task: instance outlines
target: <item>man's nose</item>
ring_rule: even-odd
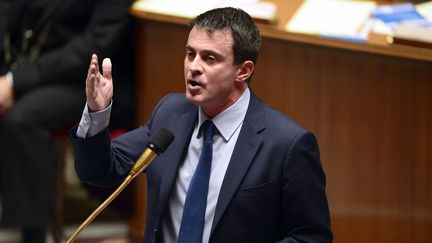
[[[197,55],[190,63],[189,67],[190,71],[194,73],[198,72],[201,73],[203,69],[202,64],[202,59]]]

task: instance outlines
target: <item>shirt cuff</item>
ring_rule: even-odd
[[[88,138],[93,136],[105,129],[108,126],[112,107],[112,100],[109,105],[106,109],[96,112],[89,112],[87,104],[85,105],[83,113],[77,130],[76,136],[79,138]]]

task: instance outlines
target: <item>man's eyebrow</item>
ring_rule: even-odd
[[[214,55],[218,57],[222,57],[222,55],[216,51],[207,49],[201,50],[199,51],[194,48],[188,44],[187,44],[185,48],[186,51],[192,51],[199,52],[203,54],[210,55],[208,54],[213,55]]]

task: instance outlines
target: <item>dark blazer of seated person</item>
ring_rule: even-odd
[[[129,76],[132,72],[128,70],[122,71],[122,67],[132,66],[120,64],[125,60],[133,60],[130,56],[125,58],[123,53],[129,53],[130,44],[124,44],[132,21],[127,12],[132,0],[13,0],[1,2],[1,6],[7,7],[7,11],[1,10],[0,21],[0,112],[2,117],[0,122],[0,193],[2,210],[1,227],[9,227],[24,230],[23,242],[43,242],[52,211],[53,184],[55,163],[60,162],[55,155],[56,150],[51,139],[52,132],[59,128],[67,127],[79,120],[85,100],[84,88],[85,84],[83,78],[88,67],[88,56],[92,53],[97,53],[102,56],[110,56],[118,68],[113,75],[118,80],[115,107],[124,103],[121,94],[133,79]],[[4,80],[8,73],[12,75],[11,85]],[[129,114],[122,117],[124,122],[133,117]],[[5,84],[10,85],[9,93],[5,94]],[[128,105],[120,111],[125,111],[132,106]],[[131,92],[126,94],[126,98],[132,97]],[[125,74],[128,78],[120,78]]]

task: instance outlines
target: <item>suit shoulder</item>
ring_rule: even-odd
[[[192,104],[186,100],[185,94],[179,93],[170,93],[161,99],[153,111],[152,116],[152,120],[162,121],[165,122],[171,121],[175,121],[178,116],[183,113],[192,112],[196,107]]]
[[[264,113],[263,118],[266,125],[266,130],[273,134],[277,134],[281,137],[289,138],[293,138],[303,134],[312,133],[306,129],[289,116],[274,108],[264,102],[262,102],[264,109],[263,108]]]
[[[191,104],[187,101],[184,93],[169,93],[160,100],[156,107],[156,109],[160,110],[161,109],[165,110],[166,109],[170,110],[175,109],[179,110],[178,109],[182,110],[191,107]]]

